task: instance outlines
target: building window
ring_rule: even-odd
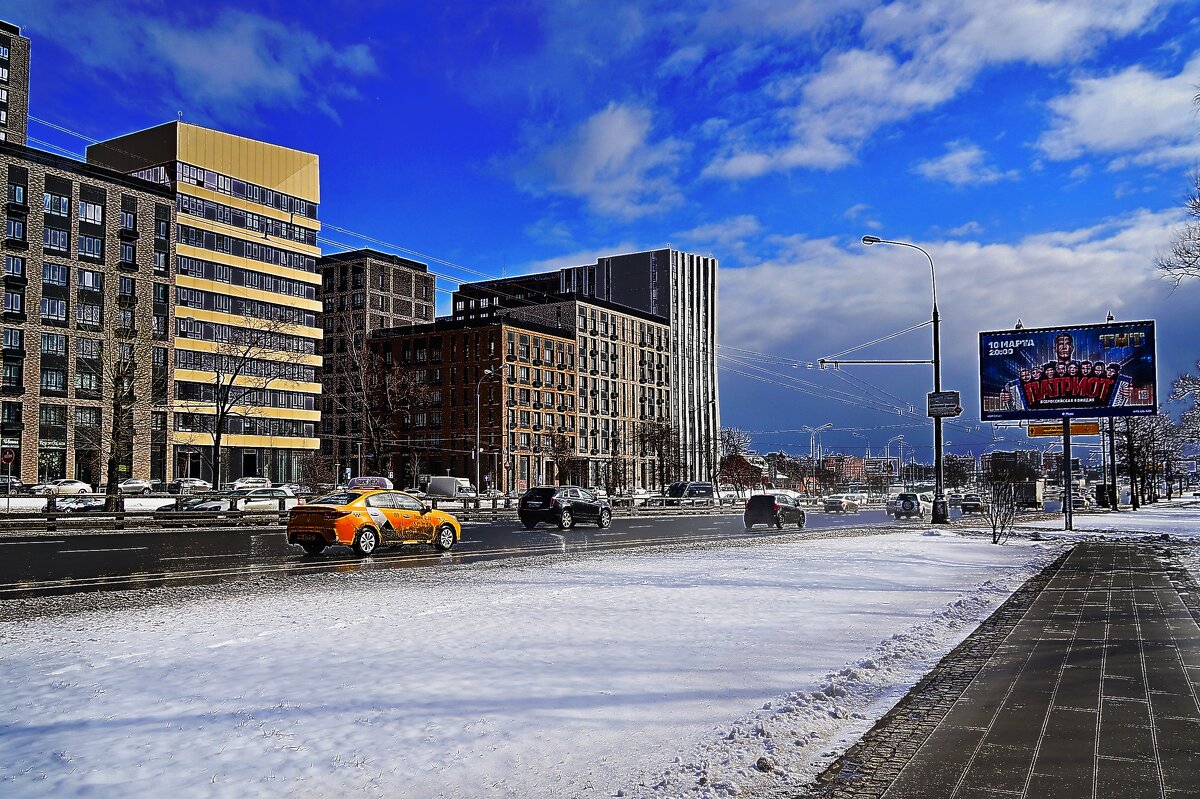
[[[165,271],[167,268],[167,253],[155,250],[153,253],[152,263],[153,267],[156,271]]]
[[[101,341],[96,339],[81,338],[76,340],[76,348],[78,357],[83,358],[99,358],[101,349]]]
[[[43,297],[41,301],[41,316],[44,321],[66,321],[66,300]]]
[[[8,350],[19,350],[22,348],[23,332],[20,328],[6,328],[3,329],[3,349]]]
[[[12,218],[6,219],[6,237],[11,240],[25,241],[25,224],[23,220]]]
[[[130,330],[134,329],[134,318],[133,313],[130,309],[124,308],[118,309],[118,327],[122,329]]]
[[[5,387],[19,387],[23,385],[23,370],[21,362],[7,361],[3,363],[2,372],[2,385]],[[8,406],[9,402],[4,404]]]
[[[120,242],[120,261],[127,264],[131,264],[135,262],[135,248],[132,243],[124,242]]]
[[[70,203],[70,199],[65,196],[48,192],[44,192],[44,211],[49,214],[65,217],[69,216]]]
[[[100,427],[100,409],[93,407],[77,407],[75,410],[75,423],[77,427]]]
[[[99,376],[92,372],[77,370],[75,376],[75,387],[77,391],[92,392],[98,392],[100,387],[99,384]],[[43,380],[45,375],[45,370],[43,370]]]
[[[47,426],[56,426],[61,427],[66,425],[66,405],[41,404],[39,408],[39,424]]]
[[[158,283],[154,283],[153,290],[153,301],[159,303],[164,303],[168,302],[168,288],[167,284]]]
[[[26,188],[23,184],[7,183],[7,201],[13,203],[25,205],[25,192]]]
[[[82,290],[89,290],[103,293],[104,288],[104,275],[100,272],[92,270],[80,270],[79,275],[79,288]]]
[[[103,224],[103,206],[98,204],[85,201],[79,202],[79,220],[99,225]]]
[[[48,226],[43,228],[43,245],[45,249],[63,253],[69,252],[69,232]]]
[[[21,277],[25,276],[25,258],[21,256],[5,255],[5,272],[6,276]]]
[[[67,348],[67,337],[63,334],[41,333],[41,350],[42,354],[65,356]]]
[[[80,234],[79,239],[79,255],[94,258],[99,258],[103,257],[103,241],[98,237]]]
[[[135,290],[136,284],[133,278],[126,276],[121,276],[119,280],[119,293],[124,296],[132,296],[136,293]]]
[[[17,313],[23,313],[23,293],[18,290],[6,290],[4,294],[4,312]]]
[[[130,211],[122,210],[120,213],[120,229],[128,231],[132,231],[136,229],[136,225],[135,214]]]
[[[43,267],[42,279],[43,285],[58,286],[67,286],[69,281],[69,271],[67,266],[61,264],[45,263]]]
[[[102,322],[102,310],[101,306],[93,304],[79,304],[77,307],[76,320],[77,324],[86,325],[99,326]]]
[[[40,387],[43,392],[66,392],[66,371],[59,369],[49,369],[43,368],[41,371]]]

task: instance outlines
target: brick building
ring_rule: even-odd
[[[373,411],[366,401],[370,377],[375,365],[366,341],[368,335],[377,330],[431,323],[435,315],[435,280],[424,263],[369,249],[361,249],[322,257],[318,261],[323,309],[321,324],[323,335],[321,351],[323,361],[319,378],[322,385],[321,452],[335,463],[340,475],[357,458],[364,431],[371,423],[365,416]]]
[[[21,35],[19,27],[0,20],[0,141],[21,145],[26,144],[29,106],[29,91],[30,41]]]
[[[104,464],[112,450],[114,377],[128,373],[136,399],[121,427],[132,431],[130,443],[119,455],[122,477],[168,479],[167,435],[172,415],[169,401],[172,336],[173,245],[169,236],[174,197],[160,186],[116,172],[14,144],[0,142],[0,165],[7,182],[3,277],[3,374],[0,383],[0,445],[17,453],[13,471],[27,482],[70,477],[96,485],[104,481]]]

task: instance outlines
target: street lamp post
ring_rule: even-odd
[[[481,447],[481,382],[497,375],[499,371],[486,367],[476,383],[476,429],[474,459],[475,463],[475,486],[478,498],[482,490],[480,483],[480,467],[482,458]]]
[[[816,465],[817,459],[817,440],[821,431],[834,427],[832,423],[827,423],[818,427],[802,426],[801,429],[810,433],[810,459],[812,466],[812,472],[814,488],[818,488],[817,481],[817,469]]]
[[[932,292],[932,320],[934,392],[941,392],[940,331],[940,318],[937,301],[936,286],[936,274],[933,260],[929,253],[918,245],[900,241],[886,240],[876,236],[867,235],[862,237],[863,245],[884,244],[907,247],[920,251],[928,259],[931,270]],[[943,470],[943,428],[941,416],[934,416],[934,425],[935,479],[935,492],[932,522],[936,524],[948,523],[949,518],[948,504],[944,495]]]

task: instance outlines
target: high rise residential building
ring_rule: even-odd
[[[717,441],[720,424],[719,388],[717,378],[717,259],[668,248],[600,257],[595,264],[564,268],[558,271],[464,284],[453,294],[453,318],[462,321],[495,317],[511,309],[542,303],[554,294],[573,293],[642,311],[665,319],[671,330],[670,358],[671,422],[677,431],[683,464],[683,476],[688,479],[712,479],[719,463]]]
[[[29,91],[30,41],[22,36],[18,27],[0,20],[0,141],[21,145],[26,145],[29,107]]]
[[[403,375],[413,376],[424,391],[390,412],[388,437],[393,444],[390,471],[410,485],[422,475],[451,475],[475,480],[477,464],[482,488],[519,489],[560,480],[556,463],[574,462],[577,450],[576,379],[576,341],[570,333],[552,326],[508,318],[465,322],[441,320],[431,324],[375,331],[370,340],[384,364],[381,382]],[[480,443],[478,462],[474,445],[477,435]]]
[[[571,294],[546,296],[540,304],[511,308],[504,317],[536,322],[565,331],[576,339],[577,445],[571,459],[570,482],[624,489],[662,486],[678,478],[682,467],[678,441],[669,423],[671,405],[670,328],[661,317],[616,304]]]
[[[174,197],[165,187],[116,172],[7,142],[0,142],[0,168],[6,179],[5,233],[2,244],[3,342],[0,388],[0,447],[15,451],[12,472],[28,483],[67,477],[98,485],[106,480],[109,456],[116,458],[118,477],[170,479],[166,434],[173,417],[170,401],[172,329],[173,245],[169,236]]]
[[[320,341],[317,260],[319,168],[317,155],[175,121],[87,147],[88,162],[164,185],[174,194],[176,217],[172,235],[177,255],[174,373],[174,428],[171,432],[173,469],[177,476],[215,477],[213,446],[218,420],[222,420],[221,477],[264,476],[279,482],[300,477],[303,457],[318,449]]]
[[[365,432],[375,421],[368,417],[374,410],[370,401],[372,378],[378,364],[367,344],[367,336],[375,330],[431,323],[435,315],[435,279],[424,263],[369,249],[361,249],[321,257],[318,261],[323,309],[321,320],[323,335],[320,380],[323,389],[320,437],[322,453],[330,458],[339,470],[350,466],[359,455]]]

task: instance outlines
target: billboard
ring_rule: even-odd
[[[1155,333],[1154,321],[1140,321],[1066,327],[980,332],[980,385],[981,421],[1058,419],[1079,416],[1088,418],[1153,414],[1157,412]]]

